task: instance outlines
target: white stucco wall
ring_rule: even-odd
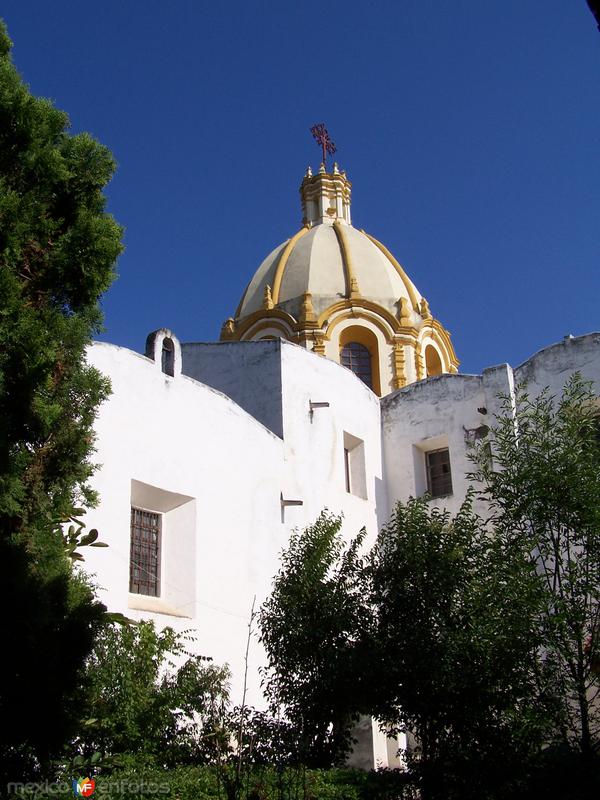
[[[434,505],[448,509],[453,513],[457,512],[469,485],[466,475],[473,468],[469,459],[469,440],[481,426],[493,426],[495,417],[501,410],[500,395],[514,396],[515,384],[525,383],[533,396],[547,387],[559,397],[565,384],[574,371],[580,371],[584,378],[595,381],[596,391],[600,392],[600,334],[589,334],[575,338],[569,337],[540,351],[514,370],[506,364],[488,368],[480,375],[442,375],[414,383],[381,399],[384,471],[388,502],[387,515],[397,500],[405,500],[411,495],[418,496],[424,494],[426,489],[424,453],[428,450],[448,447],[450,455],[453,489],[452,495],[430,501]]]
[[[579,371],[585,379],[590,380],[595,384],[595,391],[600,395],[600,332],[576,337],[566,336],[560,341],[541,350],[515,369],[514,374],[516,383],[526,382],[530,390],[538,392],[548,386],[552,394],[560,395],[568,379],[575,371]]]
[[[96,426],[98,437],[96,461],[102,465],[93,480],[102,500],[98,508],[88,513],[88,525],[97,527],[110,548],[86,551],[86,566],[96,574],[102,600],[112,609],[135,617],[154,618],[159,625],[169,624],[179,630],[194,629],[198,635],[198,651],[220,663],[229,662],[234,674],[233,685],[234,698],[239,701],[248,618],[254,594],[262,595],[277,567],[277,554],[285,542],[285,532],[281,525],[279,500],[283,455],[282,441],[246,413],[229,398],[185,376],[167,377],[151,360],[127,350],[105,344],[94,344],[89,351],[89,361],[112,379],[113,396],[101,407]],[[132,480],[190,499],[168,514],[163,540],[163,577],[160,606],[151,598],[129,595],[130,508],[132,499]],[[249,702],[261,702],[257,674],[249,685]],[[164,612],[176,611],[186,616],[137,610],[131,606],[157,607]],[[185,543],[174,539],[179,535],[185,538]]]
[[[380,419],[379,399],[353,373],[330,360],[289,343],[282,343],[282,371],[285,471],[285,493],[303,500],[303,507],[286,509],[286,523],[302,526],[314,520],[325,507],[336,513],[344,513],[344,530],[352,537],[365,525],[372,536],[376,534],[376,507],[382,479],[381,466]],[[344,460],[344,432],[364,443],[366,499],[346,491]],[[310,400],[329,403],[329,407],[316,408],[310,415]]]
[[[154,360],[109,344],[93,344],[88,360],[112,380],[113,394],[101,407],[96,425],[98,470],[92,482],[102,498],[99,507],[88,514],[87,525],[98,528],[109,549],[86,549],[86,568],[95,574],[103,600],[111,610],[197,632],[198,651],[232,667],[232,700],[241,701],[247,624],[254,595],[258,608],[266,597],[291,531],[311,524],[324,508],[343,516],[343,532],[349,541],[364,525],[369,547],[397,500],[425,492],[425,451],[447,446],[450,452],[453,494],[431,502],[456,513],[467,489],[469,439],[483,425],[491,425],[499,407],[498,394],[511,394],[515,382],[526,380],[534,393],[548,385],[557,395],[574,369],[600,384],[600,333],[563,341],[541,351],[514,371],[507,364],[489,368],[480,375],[443,375],[414,383],[379,400],[349,369],[286,341],[269,341],[182,345],[184,375],[166,376]],[[130,510],[132,503],[163,514],[161,599],[129,594]],[[250,649],[247,702],[262,707],[259,671],[265,656],[254,639]],[[366,737],[356,756],[385,765],[386,739],[365,722]],[[350,450],[352,492],[346,490],[344,449]],[[281,508],[281,498],[302,503]]]

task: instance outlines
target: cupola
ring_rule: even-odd
[[[351,184],[346,174],[335,165],[329,174],[323,164],[316,174],[308,167],[300,186],[302,227],[267,255],[248,284],[234,315],[223,323],[221,339],[225,341],[252,340],[282,337],[335,361],[350,369],[378,395],[386,394],[411,382],[446,372],[457,372],[458,362],[448,332],[432,315],[427,301],[418,291],[399,262],[383,244],[366,232],[353,227],[351,215]]]

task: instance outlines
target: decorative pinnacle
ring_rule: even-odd
[[[338,150],[330,137],[324,123],[319,123],[311,127],[310,131],[316,141],[322,148],[322,163],[326,168],[326,158],[327,154],[332,156]]]

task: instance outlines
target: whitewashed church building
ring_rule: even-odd
[[[302,227],[267,256],[252,277],[234,315],[223,324],[219,343],[181,343],[173,332],[164,328],[149,334],[144,355],[107,343],[94,343],[88,360],[111,379],[113,395],[101,406],[96,426],[98,470],[93,481],[102,501],[87,517],[110,548],[86,553],[87,567],[95,574],[102,600],[114,611],[196,633],[200,652],[232,668],[232,699],[241,701],[247,627],[254,596],[258,607],[266,596],[291,530],[312,524],[324,508],[344,515],[344,530],[351,538],[365,525],[371,542],[398,499],[430,492],[433,504],[457,510],[467,491],[468,445],[494,419],[499,393],[510,394],[516,383],[527,380],[532,393],[547,386],[559,394],[572,371],[579,370],[600,388],[600,333],[567,338],[542,350],[514,370],[507,364],[491,367],[479,375],[460,375],[451,337],[392,253],[370,234],[351,225],[351,183],[335,164],[332,173],[307,171],[301,185]],[[367,766],[392,764],[394,749],[374,726],[364,726],[355,762]],[[258,642],[251,645],[247,702],[262,706],[258,668],[264,661]]]

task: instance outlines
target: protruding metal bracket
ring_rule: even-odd
[[[302,500],[298,500],[284,499],[282,492],[280,496],[281,507],[283,508],[291,506],[302,506],[304,501]]]
[[[313,418],[314,410],[320,408],[326,408],[330,407],[330,402],[316,402],[309,399],[309,416],[312,423]]]

